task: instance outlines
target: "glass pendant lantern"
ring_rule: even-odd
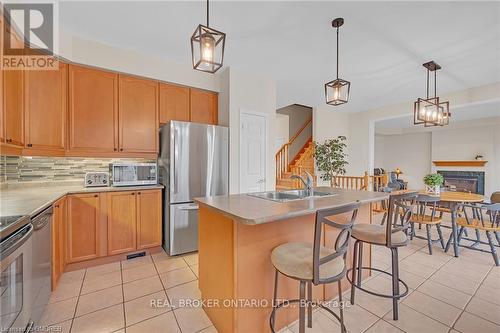
[[[419,98],[414,103],[414,124],[418,125],[422,124],[426,127],[437,126],[444,126],[449,124],[451,114],[449,110],[449,101],[441,101],[437,94],[437,71],[442,67],[433,61],[430,61],[422,65],[427,69],[427,82],[426,89],[427,93],[425,99]],[[434,97],[429,97],[429,92],[430,72],[434,72]]]
[[[221,68],[223,64],[225,41],[226,34],[224,33],[209,27],[209,0],[207,0],[207,22],[206,26],[201,24],[195,30],[191,38],[191,47],[193,68],[202,71],[210,73],[214,73]]]
[[[336,106],[347,103],[349,98],[350,86],[350,82],[339,78],[339,30],[340,26],[342,26],[344,22],[344,18],[337,18],[332,21],[332,26],[337,29],[337,47],[336,70],[336,79],[329,82],[325,84],[325,93],[326,103],[330,105]]]

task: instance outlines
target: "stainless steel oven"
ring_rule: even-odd
[[[112,174],[113,186],[125,186],[144,185],[148,185],[157,184],[157,163],[133,163],[127,164],[119,163],[114,163],[111,167]]]
[[[30,332],[33,323],[31,319],[32,303],[31,293],[32,273],[32,240],[33,226],[29,221],[29,217],[18,217],[27,223],[16,231],[3,239],[0,244],[0,313],[0,331]]]

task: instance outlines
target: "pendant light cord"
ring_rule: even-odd
[[[207,0],[207,27],[209,27],[209,0]]]
[[[426,97],[427,95],[426,99],[429,99],[429,69],[427,69],[427,77],[426,92]]]
[[[337,76],[337,80],[339,77],[339,27],[337,27],[337,43],[336,41],[337,49],[337,53],[336,66],[337,66],[336,70]]]

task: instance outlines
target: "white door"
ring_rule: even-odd
[[[267,136],[266,132],[267,122],[266,116],[252,113],[241,112],[240,117],[240,192],[245,193],[265,191],[266,185],[266,158]]]

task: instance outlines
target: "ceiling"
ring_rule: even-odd
[[[415,99],[425,94],[425,71],[421,64],[433,59],[444,68],[438,74],[438,93],[450,92],[500,81],[500,2],[427,2],[369,2],[253,1],[211,1],[211,26],[227,33],[225,65],[267,74],[277,81],[277,106],[282,107],[294,103],[312,106],[324,103],[324,83],[334,78],[335,68],[335,32],[331,26],[331,19],[342,16],[346,21],[340,33],[340,76],[351,82],[351,95],[349,103],[332,109],[348,112],[357,112]],[[205,22],[205,2],[185,1],[180,2],[166,1],[67,1],[59,4],[60,29],[85,38],[186,64],[190,62],[190,37],[197,25]]]
[[[470,124],[500,123],[500,99],[495,101],[491,101],[479,104],[454,107],[452,110],[452,117],[450,120],[450,125],[443,127],[424,127],[423,125],[415,126],[413,123],[413,114],[409,112],[407,115],[390,119],[377,121],[375,124],[375,134],[388,135],[416,132],[432,131],[457,127],[463,128]]]

